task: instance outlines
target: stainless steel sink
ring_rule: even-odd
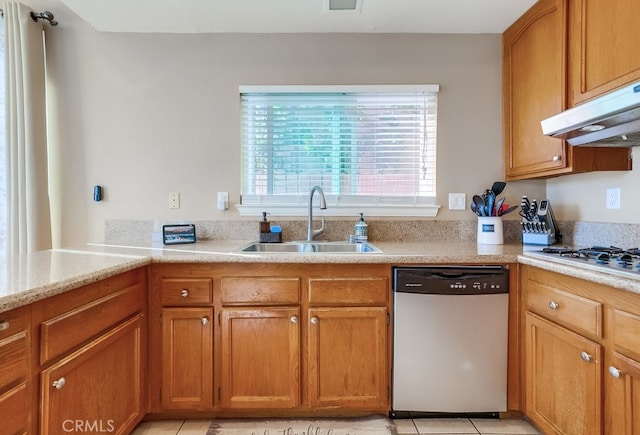
[[[383,253],[380,249],[369,243],[328,242],[297,242],[275,243],[266,243],[254,242],[241,249],[241,252],[252,253]]]

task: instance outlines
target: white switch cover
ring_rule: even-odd
[[[178,193],[169,193],[169,209],[179,209],[180,207],[180,194]]]
[[[449,210],[466,210],[466,193],[449,193]]]
[[[217,201],[217,206],[218,210],[226,210],[228,207],[228,192],[218,192]]]

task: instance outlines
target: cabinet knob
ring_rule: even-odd
[[[621,370],[620,370],[613,366],[610,366],[608,369],[610,375],[614,378],[618,378],[620,377],[622,373]]]
[[[53,382],[52,385],[54,387],[58,390],[62,389],[66,383],[66,379],[63,377],[61,377],[61,378]]]
[[[297,316],[291,316],[290,319],[291,322],[295,324],[296,322],[297,324],[298,320]]]
[[[209,323],[209,319],[206,317],[204,317],[201,319],[202,325],[207,325]]]
[[[311,323],[315,325],[316,324],[318,323],[318,318],[316,317],[312,317],[310,320]]]
[[[590,362],[592,360],[592,356],[586,352],[582,351],[580,357],[586,362]]]
[[[0,321],[0,331],[4,331],[9,329],[10,324],[9,321]]]
[[[557,310],[559,307],[559,303],[556,302],[552,300],[553,301],[550,301],[548,305],[550,309],[555,310]]]
[[[189,293],[187,289],[182,289],[180,295],[184,298],[188,297]]]
[[[561,160],[561,156],[557,155],[555,155],[552,157],[552,161],[559,161]]]

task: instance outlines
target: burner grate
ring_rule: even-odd
[[[620,270],[621,269],[626,270],[633,274],[634,267],[640,273],[640,248],[623,249],[615,246],[596,246],[585,248],[575,249],[568,247],[546,247],[542,249],[542,253],[588,262],[607,268]]]

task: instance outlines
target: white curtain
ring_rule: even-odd
[[[7,158],[7,233],[6,248],[8,257],[51,248],[51,226],[48,187],[48,168],[46,128],[45,73],[45,62],[42,24],[32,20],[29,7],[15,2],[4,2],[2,6],[5,23],[5,59],[6,111],[5,115]]]

